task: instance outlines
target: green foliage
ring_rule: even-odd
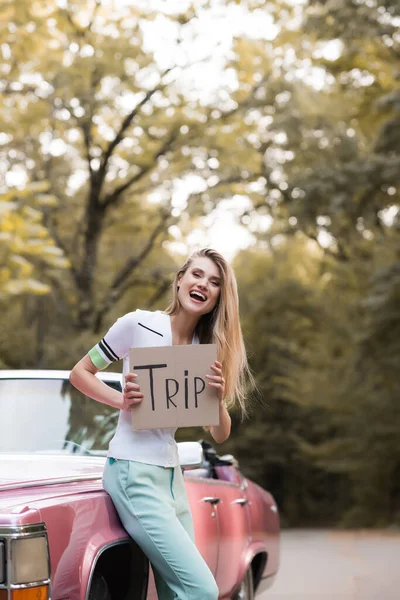
[[[278,501],[284,525],[340,524],[350,526],[381,526],[399,519],[398,453],[399,419],[397,363],[399,354],[396,309],[397,280],[383,268],[376,281],[369,282],[369,273],[353,264],[336,262],[324,254],[317,244],[299,235],[290,241],[282,242],[267,253],[261,249],[241,251],[235,262],[241,293],[242,320],[252,367],[257,377],[259,395],[253,400],[252,415],[249,421],[242,423],[235,419],[232,437],[225,447],[239,456],[245,472],[270,489]],[[379,246],[373,260],[378,264],[381,259]],[[389,297],[385,283],[385,276],[391,280]],[[386,334],[382,335],[385,322]]]
[[[337,293],[329,275],[335,276],[317,244],[300,238],[282,244],[269,254],[255,250],[240,253],[235,264],[240,283],[243,326],[249,349],[252,369],[256,375],[259,394],[253,401],[252,419],[244,424],[236,423],[232,443],[246,471],[273,492],[281,508],[284,524],[307,524],[334,523],[343,507],[341,503],[333,504],[329,499],[333,489],[341,483],[335,473],[328,470],[308,453],[307,449],[323,443],[327,437],[337,433],[340,424],[335,424],[335,418],[325,419],[326,413],[335,402],[336,390],[332,385],[335,375],[345,360],[350,332],[345,337],[341,337],[341,325],[337,318]]]
[[[43,222],[41,208],[57,203],[56,198],[46,193],[49,186],[44,182],[38,184],[33,183],[20,190],[10,190],[0,195],[0,300],[23,294],[32,294],[41,295],[50,293],[50,277],[56,277],[60,269],[68,268],[68,263],[50,235]],[[39,280],[38,274],[45,271],[47,282]]]

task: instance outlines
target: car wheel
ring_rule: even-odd
[[[88,600],[111,600],[110,592],[106,581],[104,577],[99,573],[94,573],[91,584],[89,594]]]
[[[232,600],[254,600],[254,592],[252,570],[250,566],[246,572],[244,577],[239,587],[233,596]]]

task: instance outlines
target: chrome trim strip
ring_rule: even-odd
[[[191,476],[189,475],[185,477],[185,473],[184,476],[184,481],[192,481],[195,483],[203,483],[207,482],[207,484],[214,485],[222,485],[226,487],[233,487],[237,489],[241,489],[239,485],[235,483],[226,481],[203,477]]]
[[[79,475],[71,477],[66,477],[54,479],[45,479],[36,481],[24,482],[2,485],[0,483],[0,491],[4,491],[37,487],[41,487],[46,485],[53,485],[86,481],[102,480],[102,472],[97,475]]]
[[[248,488],[248,483],[246,478],[241,474],[241,475],[243,479],[243,480],[240,486],[242,490],[246,491]]]
[[[41,523],[22,525],[0,525],[0,536],[5,537],[16,537],[14,536],[22,537],[26,536],[35,537],[41,534],[47,534],[47,530],[46,526],[44,522],[39,522]]]
[[[0,587],[2,586],[5,581],[6,577],[6,568],[5,570],[6,562],[5,560],[6,556],[6,544],[5,540],[0,540]]]
[[[88,578],[88,582],[85,596],[85,600],[89,600],[89,594],[93,576],[98,560],[103,552],[107,550],[112,547],[125,544],[132,544],[133,542],[131,538],[119,540],[110,543],[100,548],[96,554],[93,559]]]
[[[18,379],[25,380],[55,379],[53,380],[64,379],[69,379],[70,371],[64,370],[39,370],[0,370],[0,380],[13,380]],[[121,381],[121,373],[106,372],[108,373],[100,372],[95,375],[103,381],[117,382]]]
[[[48,579],[44,580],[40,580],[36,582],[20,584],[10,584],[9,588],[10,590],[17,589],[26,589],[34,587],[42,586],[46,585],[50,586],[51,581],[49,577]]]
[[[11,598],[11,593],[9,589],[9,584],[12,579],[12,574],[11,551],[11,544],[9,538],[10,536],[6,536],[6,578],[5,582],[7,586],[8,592],[8,597]],[[21,535],[25,535],[29,534],[29,526],[26,527]],[[15,531],[12,535],[18,535]]]
[[[0,588],[5,586],[6,578],[6,540],[0,540]]]

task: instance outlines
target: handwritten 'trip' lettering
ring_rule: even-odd
[[[172,399],[178,394],[180,387],[179,381],[173,378],[165,378],[165,389],[167,409],[172,405],[176,408],[178,407]],[[168,364],[153,364],[151,365],[146,365],[134,366],[134,371],[143,370],[149,370],[149,377],[151,401],[152,410],[155,411],[154,382],[153,370],[158,369],[167,368]],[[204,391],[206,383],[203,378],[196,376],[193,379],[194,404],[195,408],[198,408],[198,396]],[[184,370],[184,391],[185,409],[189,409],[189,375],[188,370]],[[175,389],[171,391],[170,384],[175,383]]]

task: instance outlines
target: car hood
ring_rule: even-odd
[[[12,523],[27,523],[40,521],[40,506],[50,498],[82,492],[95,491],[102,489],[101,479],[105,461],[105,457],[97,457],[62,455],[36,455],[8,454],[0,453],[0,526]]]
[[[16,487],[20,488],[33,486],[67,482],[72,479],[77,481],[95,479],[101,477],[105,460],[103,457],[60,455],[55,454],[37,455],[7,454],[0,454],[0,491]]]

